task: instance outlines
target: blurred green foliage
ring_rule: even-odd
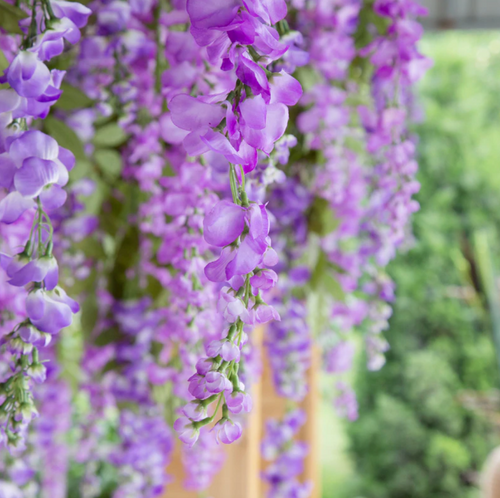
[[[425,120],[416,130],[420,136],[419,153],[421,191],[417,197],[422,209],[414,216],[415,243],[390,265],[389,272],[397,284],[397,296],[389,329],[385,334],[391,346],[385,367],[379,372],[370,372],[360,363],[356,381],[360,407],[360,419],[348,427],[352,457],[357,467],[352,489],[344,496],[372,498],[465,498],[477,496],[477,477],[487,453],[498,440],[491,427],[479,412],[465,408],[460,401],[460,393],[466,390],[485,392],[500,385],[492,332],[492,325],[483,285],[479,273],[480,262],[474,246],[475,235],[483,229],[493,234],[493,259],[500,263],[498,236],[500,232],[500,33],[447,32],[428,35],[423,44],[424,52],[435,60],[435,65],[421,85],[420,99],[425,113]]]

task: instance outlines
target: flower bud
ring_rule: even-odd
[[[229,419],[222,419],[215,425],[216,431],[216,440],[225,444],[230,444],[240,438],[242,433],[242,429],[240,424]]]
[[[229,411],[235,414],[238,414],[242,412],[250,412],[252,408],[252,400],[250,396],[246,393],[238,390],[239,391],[233,391],[231,394],[225,393],[225,398]]]
[[[34,405],[31,401],[26,402],[22,402],[18,407],[15,412],[15,419],[19,421],[25,422],[29,422],[35,417],[39,415]]]
[[[207,407],[202,404],[198,401],[192,401],[183,407],[182,410],[185,416],[194,421],[200,421],[208,416]]]
[[[46,379],[46,369],[44,365],[40,363],[33,363],[27,370],[26,372],[29,377],[33,379],[36,383],[43,383]]]
[[[196,442],[199,436],[199,431],[198,427],[194,424],[186,417],[182,416],[175,421],[174,425],[174,429],[178,434],[180,440],[190,447],[192,447]]]
[[[27,343],[23,341],[20,337],[13,337],[9,342],[8,349],[9,347],[10,352],[14,354],[16,353],[25,355],[31,353],[33,346],[31,343]]]
[[[230,381],[225,375],[218,372],[208,372],[205,378],[206,384],[206,389],[212,394],[216,394],[225,391],[231,392],[233,387]]]

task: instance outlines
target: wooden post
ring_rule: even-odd
[[[304,481],[309,480],[313,482],[313,490],[310,498],[321,498],[321,476],[319,460],[319,402],[320,398],[319,391],[319,365],[320,357],[319,350],[313,348],[312,352],[311,365],[307,375],[309,387],[308,393],[300,406],[305,411],[307,418],[307,422],[301,429],[298,435],[298,439],[307,443],[309,447],[309,452],[304,463],[304,471],[301,477]],[[262,399],[263,421],[264,425],[267,418],[279,418],[283,417],[286,407],[286,400],[276,394],[273,384],[272,377],[272,372],[268,362],[264,355],[263,367],[262,390]],[[267,465],[266,462],[262,460],[261,467],[263,471]]]

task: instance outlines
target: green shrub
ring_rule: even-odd
[[[361,418],[348,428],[353,459],[357,468],[356,490],[351,496],[370,498],[469,498],[475,494],[477,475],[486,456],[496,439],[483,416],[463,407],[459,401],[459,393],[464,390],[486,391],[498,385],[498,371],[492,337],[492,330],[474,247],[474,234],[484,229],[500,234],[500,35],[491,33],[450,33],[430,35],[425,41],[425,52],[435,59],[435,65],[421,87],[421,99],[426,112],[426,121],[417,130],[420,137],[420,181],[423,187],[417,197],[422,209],[414,217],[415,244],[407,253],[399,256],[388,269],[397,286],[395,308],[386,336],[391,346],[382,371],[370,373],[361,362],[356,376]]]

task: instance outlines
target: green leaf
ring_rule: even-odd
[[[19,26],[19,21],[29,16],[21,9],[4,1],[5,0],[0,0],[0,25],[7,33],[16,34],[23,34]]]
[[[8,68],[9,64],[9,62],[2,51],[0,49],[0,74],[1,74]],[[2,84],[0,84],[0,90],[5,89],[10,89],[10,85],[6,82]]]
[[[329,262],[325,253],[322,250],[319,254],[317,262],[312,274],[310,282],[312,289],[320,293],[328,293],[335,299],[342,302],[345,298],[345,294],[340,284],[333,274],[337,273],[337,269]]]
[[[114,180],[119,177],[122,170],[122,159],[120,155],[116,150],[110,149],[96,149],[94,156],[97,163],[106,177],[110,180]]]
[[[312,291],[307,293],[306,299],[308,312],[307,315],[307,321],[313,337],[317,337],[324,332],[325,328],[327,327],[330,320],[328,303],[323,292]]]
[[[324,290],[329,293],[332,297],[338,301],[344,301],[346,296],[340,284],[336,278],[329,272],[325,272],[322,278],[322,285]]]
[[[89,177],[95,181],[96,187],[92,195],[84,199],[85,204],[86,208],[86,212],[93,215],[100,215],[103,203],[109,194],[110,188],[108,185],[106,185],[102,179],[96,175],[93,175]]]
[[[309,230],[322,236],[329,234],[337,228],[340,222],[335,216],[327,200],[321,197],[316,197],[310,207],[307,215]]]
[[[85,159],[86,157],[82,143],[74,131],[62,121],[49,115],[44,121],[44,127],[48,134],[52,136],[57,141],[59,145],[68,149],[74,154],[77,159]]]
[[[70,177],[72,181],[76,181],[93,176],[94,171],[93,170],[93,165],[91,161],[87,159],[77,159],[75,167],[70,173]]]
[[[97,130],[93,141],[96,146],[107,147],[116,147],[122,144],[126,141],[127,137],[126,133],[123,130],[117,123],[111,123],[101,127]]]
[[[336,218],[332,210],[329,208],[324,210],[321,214],[322,230],[322,234],[325,235],[329,234],[338,228],[340,221],[338,218]]]
[[[327,259],[325,253],[322,251],[320,251],[317,261],[311,276],[310,283],[313,289],[317,290],[320,287],[323,274],[327,271]]]
[[[53,106],[64,110],[70,110],[88,107],[92,104],[93,100],[88,97],[79,89],[72,86],[64,82],[63,82],[60,89],[64,91],[61,96]]]
[[[0,49],[0,71],[3,72],[8,68],[9,64],[9,62],[2,51]]]
[[[311,66],[306,66],[308,67],[303,67],[297,68],[295,75],[301,84],[303,88],[304,92],[310,90],[321,78],[318,72],[314,70]]]

